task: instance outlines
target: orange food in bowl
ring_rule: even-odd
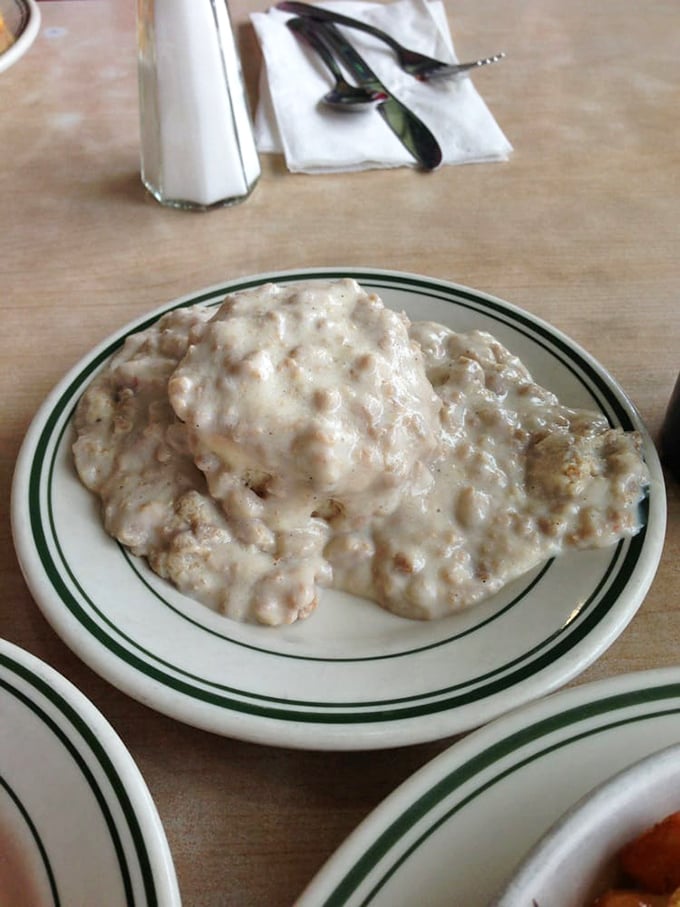
[[[593,907],[680,907],[680,812],[675,812],[641,834],[623,847],[618,855],[618,864],[626,884],[625,888],[611,889],[597,899]]]
[[[4,20],[2,14],[0,14],[0,53],[4,52],[8,48],[14,43],[14,37]]]
[[[619,860],[622,871],[636,882],[640,887],[655,893],[670,893],[680,886],[680,811],[670,815],[624,847],[620,854]]]

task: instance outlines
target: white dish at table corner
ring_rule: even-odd
[[[680,744],[680,667],[625,674],[556,693],[502,716],[449,748],[409,778],[363,821],[314,877],[296,903],[296,907],[404,907],[419,903],[432,907],[532,907],[585,907],[587,900],[579,900],[579,883],[574,870],[560,874],[568,902],[558,895],[540,900],[523,885],[524,898],[496,904],[496,900],[532,848],[571,807],[618,773],[646,757],[671,747],[659,777],[669,783],[666,806],[655,782],[656,793],[621,819],[621,832],[637,832],[659,820],[680,804],[678,748]],[[617,780],[607,793],[620,801],[622,795]],[[580,866],[586,878],[594,868],[586,857]],[[605,860],[612,852],[592,851]],[[604,810],[601,801],[595,803],[601,816]],[[615,820],[621,815],[612,807]]]
[[[0,0],[0,13],[7,27],[14,37],[14,41],[4,52],[0,52],[0,73],[7,69],[21,58],[32,45],[39,31],[41,19],[40,10],[35,0]]]
[[[531,851],[491,907],[526,907],[530,904],[546,907],[588,907],[610,887],[621,887],[616,857],[624,846],[680,808],[680,744],[675,744],[643,758],[606,781],[587,794],[563,815]]]
[[[43,907],[74,904],[96,904],[100,907],[180,907],[180,898],[172,859],[158,813],[141,774],[124,744],[95,706],[66,679],[35,656],[6,641],[0,640],[0,837],[3,858],[0,862],[0,889],[8,898],[15,887],[12,903],[19,907]]]
[[[444,281],[392,271],[342,268],[263,273],[177,299],[108,338],[70,371],[49,396],[34,419],[18,458],[12,492],[12,526],[17,554],[32,595],[59,635],[89,666],[131,696],[179,720],[210,731],[255,742],[312,749],[372,749],[423,742],[466,731],[568,682],[606,650],[632,619],[651,582],[661,554],[665,528],[665,492],[656,450],[631,402],[605,370],[561,333],[516,307],[488,295]],[[171,308],[198,302],[216,307],[226,293],[268,281],[290,281],[352,277],[413,319],[437,320],[462,331],[478,327],[492,332],[529,366],[538,382],[556,392],[564,404],[601,409],[613,424],[641,431],[651,478],[644,531],[610,549],[568,554],[531,572],[494,598],[466,612],[433,622],[411,622],[348,595],[324,590],[317,610],[307,621],[277,629],[237,624],[178,594],[104,533],[94,497],[78,481],[71,461],[72,412],[86,384],[130,332],[145,327]]]

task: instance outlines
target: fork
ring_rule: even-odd
[[[405,47],[390,35],[378,28],[356,19],[316,6],[295,0],[282,0],[275,6],[279,10],[324,21],[329,21],[369,33],[385,43],[393,50],[402,69],[421,81],[457,76],[483,66],[497,62],[505,57],[505,53],[499,53],[493,56],[465,63],[451,64],[437,60]]]

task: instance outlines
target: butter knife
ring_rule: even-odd
[[[422,168],[429,171],[435,169],[441,164],[442,156],[441,149],[436,139],[427,126],[386,88],[353,46],[332,23],[305,18],[300,20],[299,30],[314,36],[339,58],[358,83],[369,90],[386,94],[386,99],[377,105],[376,109],[386,123]]]

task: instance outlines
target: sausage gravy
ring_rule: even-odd
[[[459,334],[439,324],[408,321],[349,279],[325,284],[267,285],[227,296],[217,312],[198,306],[169,312],[150,328],[132,336],[85,392],[76,410],[74,456],[79,478],[100,498],[105,529],[180,590],[231,618],[269,625],[289,624],[313,613],[321,586],[332,586],[375,601],[406,618],[435,619],[481,601],[514,578],[565,549],[606,546],[639,530],[638,507],[648,480],[639,435],[611,428],[601,414],[567,408],[534,381],[524,365],[488,333]]]

